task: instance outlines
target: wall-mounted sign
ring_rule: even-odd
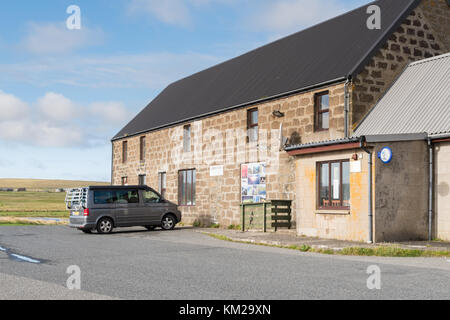
[[[350,164],[350,172],[353,173],[361,173],[361,161],[359,160],[355,161],[351,161]]]
[[[212,177],[223,176],[224,172],[223,167],[224,169],[223,165],[218,165],[220,166],[211,166],[210,169],[210,176]]]
[[[243,164],[241,167],[241,197],[242,203],[258,203],[266,201],[266,163],[251,163],[249,164]]]
[[[378,158],[384,163],[386,164],[391,162],[392,158],[393,158],[393,154],[392,149],[388,147],[384,147],[378,154]]]

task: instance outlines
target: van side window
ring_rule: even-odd
[[[110,204],[114,203],[115,200],[114,197],[115,196],[113,192],[109,191],[94,191],[94,204]]]
[[[117,199],[116,197],[116,203],[121,204],[126,204],[131,203],[131,204],[135,203],[139,203],[139,199],[138,190],[120,190],[116,192]]]
[[[155,192],[151,191],[144,191],[143,194],[144,203],[158,203],[160,200],[160,198]]]

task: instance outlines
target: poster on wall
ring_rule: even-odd
[[[241,167],[241,199],[242,203],[258,203],[266,201],[266,163],[250,163],[248,164],[243,164]]]

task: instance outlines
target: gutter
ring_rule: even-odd
[[[447,134],[441,134],[429,136],[429,137],[433,143],[436,143],[450,141],[450,134],[446,133]]]
[[[111,141],[111,153],[112,151],[111,156],[111,185],[115,184],[114,183],[114,179],[113,175],[114,173],[113,169],[114,161],[114,145]]]

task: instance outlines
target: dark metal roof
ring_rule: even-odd
[[[358,73],[371,57],[384,43],[391,34],[417,5],[420,0],[378,0],[342,15],[267,45],[171,84],[164,90],[142,111],[115,136],[113,140],[167,127],[258,102],[303,90],[316,85],[342,80]],[[382,21],[382,30],[369,30],[366,23],[368,18],[367,7],[373,3],[381,7]]]

